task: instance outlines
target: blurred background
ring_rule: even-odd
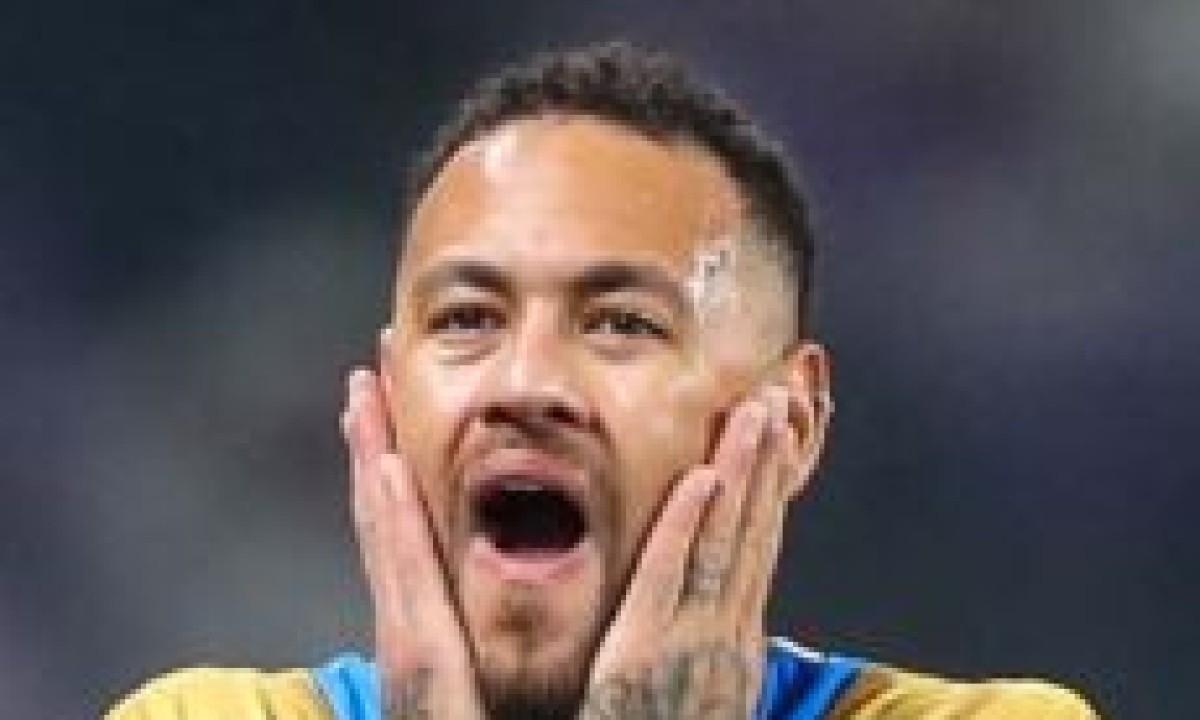
[[[367,639],[367,606],[350,529],[336,419],[345,368],[368,357],[387,309],[400,171],[475,76],[541,48],[620,36],[678,51],[743,102],[799,158],[821,215],[819,333],[835,352],[838,411],[831,452],[813,492],[793,513],[771,627],[822,647],[950,675],[1043,675],[1082,689],[1109,718],[1194,719],[1188,691],[1199,675],[1200,333],[1194,289],[1200,276],[1200,3],[1189,0],[1015,2],[534,2],[263,0],[231,2],[8,0],[0,8],[0,714],[5,718],[90,718],[145,677],[179,665],[307,666]]]

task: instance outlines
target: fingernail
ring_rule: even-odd
[[[688,492],[689,496],[697,500],[704,500],[716,494],[719,490],[720,486],[717,480],[717,473],[713,468],[707,467],[697,469],[693,474]]]
[[[774,431],[781,433],[786,432],[789,410],[789,395],[785,388],[778,386],[770,386],[766,389],[767,401],[771,407],[772,423],[772,427]]]
[[[381,455],[379,459],[380,467],[384,476],[388,492],[394,497],[398,497],[401,495],[399,486],[402,469],[399,458],[395,455],[390,453],[386,453]]]
[[[370,382],[370,372],[365,369],[360,367],[355,369],[350,373],[347,383],[349,399],[352,407],[356,406],[364,394]]]
[[[752,427],[756,430],[766,421],[769,416],[769,408],[767,404],[760,400],[755,400],[748,402],[746,409],[747,417]]]
[[[746,423],[744,431],[744,443],[748,446],[757,446],[769,419],[769,409],[761,400],[752,400],[747,403],[745,410],[746,416]]]

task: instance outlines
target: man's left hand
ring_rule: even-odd
[[[651,718],[658,720],[745,719],[753,712],[761,679],[764,638],[763,615],[781,540],[785,508],[802,469],[794,433],[788,425],[788,394],[780,387],[768,387],[733,409],[710,463],[691,468],[672,490],[650,531],[624,599],[593,664],[590,683],[580,720]]]

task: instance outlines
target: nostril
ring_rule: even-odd
[[[533,432],[548,426],[584,427],[587,422],[586,414],[579,404],[557,398],[542,396],[530,396],[518,398],[510,398],[487,404],[481,417],[486,425],[511,425]]]
[[[563,404],[555,403],[543,409],[543,415],[548,419],[556,423],[568,425],[580,425],[584,424],[580,413],[577,413],[572,409]]]

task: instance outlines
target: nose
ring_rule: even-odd
[[[559,430],[568,427],[581,430],[590,422],[589,407],[578,384],[578,369],[574,365],[569,339],[563,331],[553,307],[535,307],[529,309],[511,329],[501,349],[492,358],[493,364],[481,389],[478,408],[485,424],[513,426],[532,433]]]

